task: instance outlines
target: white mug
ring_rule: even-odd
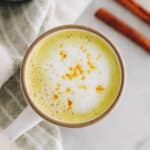
[[[63,26],[60,26],[50,30],[45,33],[35,40],[32,44],[28,49],[24,58],[21,69],[21,84],[23,93],[25,98],[29,104],[16,120],[6,129],[3,132],[9,139],[13,141],[16,139],[25,132],[30,129],[36,125],[44,119],[48,120],[48,121],[56,124],[57,125],[68,127],[81,127],[89,125],[101,119],[107,115],[113,108],[119,99],[122,93],[124,85],[125,76],[125,72],[123,60],[120,55],[117,49],[112,42],[102,34],[88,27],[83,26],[79,25],[67,25]],[[113,103],[103,114],[96,118],[87,122],[80,123],[76,124],[72,123],[73,124],[65,123],[64,123],[60,121],[56,121],[49,117],[44,116],[41,111],[37,109],[31,101],[25,87],[24,80],[24,67],[27,59],[30,52],[37,43],[46,36],[56,31],[67,29],[71,29],[80,29],[88,31],[96,34],[100,37],[104,39],[113,49],[113,50],[118,58],[120,64],[122,79],[120,89],[118,93],[116,98]]]

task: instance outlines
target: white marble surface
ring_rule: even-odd
[[[66,150],[129,150],[150,150],[150,55],[143,51],[143,49],[139,47],[106,25],[102,22],[97,20],[93,15],[96,9],[102,6],[106,7],[118,16],[119,16],[131,25],[140,30],[141,32],[150,37],[150,27],[141,21],[136,17],[115,2],[115,0],[95,0],[83,14],[76,23],[90,26],[98,30],[103,33],[111,39],[118,47],[121,53],[125,60],[127,73],[127,84],[124,96],[119,102],[113,111],[105,118],[101,121],[91,126],[84,128],[77,129],[73,129],[61,128],[62,132],[64,148]],[[141,0],[147,2],[147,6],[150,5],[150,0]]]

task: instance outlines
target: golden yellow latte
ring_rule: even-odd
[[[95,34],[81,29],[64,29],[66,30],[57,31],[49,35],[42,39],[35,45],[33,49],[30,53],[26,64],[25,71],[25,83],[29,94],[32,100],[35,105],[41,112],[55,120],[61,121],[67,123],[79,123],[86,122],[92,120],[101,115],[112,105],[120,89],[121,83],[121,69],[120,64],[118,58],[114,52],[112,48],[106,41]]]

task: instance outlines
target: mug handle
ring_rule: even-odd
[[[20,136],[27,131],[35,126],[43,120],[30,106],[27,106],[19,116],[9,127],[4,130],[3,129],[3,134],[8,137],[11,141],[14,141]]]

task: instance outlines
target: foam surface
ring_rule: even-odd
[[[113,52],[111,51],[111,47],[103,40],[99,38],[96,35],[89,32],[80,30],[71,29],[67,31],[60,31],[53,34],[44,39],[38,44],[35,47],[33,51],[30,55],[26,67],[26,83],[31,97],[38,108],[47,115],[52,117],[57,120],[61,120],[65,122],[81,122],[90,120],[96,117],[105,111],[111,104],[115,98],[118,92],[120,84],[120,67],[117,59]]]

